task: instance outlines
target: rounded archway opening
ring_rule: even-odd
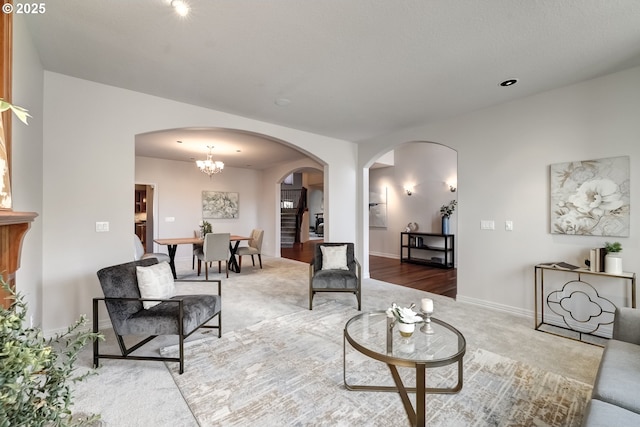
[[[454,241],[457,237],[457,219],[456,210],[448,215],[449,229],[443,231],[441,207],[453,204],[457,210],[457,188],[458,164],[456,151],[442,144],[424,141],[413,141],[401,144],[371,161],[368,176],[368,188],[362,190],[368,193],[368,208],[363,219],[368,225],[367,253],[370,277],[455,297],[457,290],[455,272],[457,264]],[[446,273],[446,287],[434,282],[431,288],[428,278],[436,273]],[[409,274],[399,274],[400,268],[412,270],[410,279]],[[380,275],[385,271],[397,271],[395,276]],[[441,237],[450,234],[450,238]]]

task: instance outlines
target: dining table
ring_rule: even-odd
[[[184,244],[195,245],[201,245],[204,243],[204,239],[200,237],[185,237],[181,238],[162,238],[154,239],[154,242],[160,245],[167,245],[168,253],[170,259],[169,263],[174,279],[177,279],[177,275],[175,265],[175,257],[178,245]],[[246,241],[251,240],[251,237],[236,235],[231,235],[229,245],[230,257],[228,261],[228,269],[239,274],[241,270],[236,258],[236,254],[241,241]]]

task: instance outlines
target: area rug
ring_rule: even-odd
[[[410,425],[398,393],[347,391],[343,384],[343,329],[347,320],[359,312],[335,301],[315,306],[313,311],[306,310],[264,321],[246,328],[224,334],[222,338],[207,338],[190,344],[186,350],[185,373],[179,376],[175,362],[166,364],[200,426],[262,426],[271,425],[294,426],[397,426]],[[464,387],[460,393],[451,395],[427,395],[426,412],[428,426],[579,426],[591,391],[589,385],[480,349],[467,349],[464,362]],[[347,362],[350,383],[392,384],[388,368],[348,347]],[[450,386],[456,374],[452,366],[427,370],[427,386]],[[400,368],[406,385],[413,382],[413,369]],[[175,352],[175,347],[162,350],[165,355]]]

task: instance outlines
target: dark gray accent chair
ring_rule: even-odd
[[[326,243],[316,244],[314,257],[309,266],[309,309],[312,310],[313,299],[315,294],[319,292],[345,292],[354,293],[357,299],[358,310],[361,310],[361,265],[355,257],[353,243]],[[322,270],[323,262],[322,246],[340,246],[347,245],[347,264],[348,270]]]
[[[607,427],[611,426],[622,427],[640,426],[640,310],[626,307],[618,307],[615,313],[612,339],[607,342],[603,353],[590,400],[582,423],[582,427]]]
[[[122,354],[101,354],[99,350],[99,341],[94,339],[93,356],[94,367],[99,367],[99,359],[122,359],[179,362],[179,374],[184,373],[184,340],[200,327],[218,329],[218,337],[221,337],[221,280],[212,280],[208,282],[217,283],[217,295],[178,295],[168,299],[142,299],[138,287],[136,266],[150,266],[158,262],[154,257],[104,268],[97,273],[105,298],[93,298],[93,332],[99,332],[99,302],[104,301]],[[148,342],[160,335],[177,335],[179,342],[179,357],[132,356],[131,354]],[[127,349],[123,338],[129,335],[146,337]],[[141,301],[162,301],[151,309],[144,309]],[[219,318],[216,325],[205,325],[215,317]]]

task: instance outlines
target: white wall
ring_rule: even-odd
[[[364,167],[388,149],[407,141],[428,140],[450,146],[458,151],[458,298],[531,315],[533,308],[533,265],[540,262],[562,260],[582,265],[589,248],[601,245],[612,238],[556,235],[549,232],[549,164],[626,155],[631,157],[631,234],[629,238],[613,238],[623,244],[624,270],[638,272],[640,268],[640,241],[637,231],[640,227],[640,217],[635,213],[634,202],[640,201],[640,187],[636,186],[640,164],[640,67],[479,111],[448,121],[413,128],[360,144],[359,167]],[[496,220],[496,231],[480,230],[480,222],[483,218]],[[364,225],[359,234],[360,247],[365,247],[369,229]],[[513,220],[515,229],[511,232],[505,231],[504,220]],[[366,174],[358,172],[362,182],[368,185]],[[365,194],[361,193],[360,210],[364,207]]]
[[[34,325],[40,325],[42,321],[42,269],[43,251],[42,247],[43,177],[42,165],[43,161],[43,70],[29,34],[21,16],[17,14],[14,18],[13,80],[12,95],[14,103],[28,109],[31,116],[28,127],[15,118],[12,122],[12,194],[14,211],[29,212],[36,212],[40,215],[33,222],[23,241],[20,267],[16,274],[16,289],[23,294],[28,305],[28,319],[33,320]]]
[[[135,134],[161,129],[189,127],[218,127],[245,130],[267,135],[292,144],[326,164],[325,178],[335,189],[328,195],[330,208],[355,212],[353,192],[355,185],[356,146],[351,143],[185,104],[44,71],[44,137],[43,274],[44,328],[49,331],[67,327],[80,313],[90,313],[91,298],[101,294],[96,275],[99,268],[131,260],[131,236],[133,227],[132,200],[135,162],[134,147]],[[355,214],[341,217],[339,224],[332,228],[330,238],[355,240],[356,219]],[[95,233],[95,221],[109,221],[110,233]],[[260,193],[261,198],[275,198],[275,190]],[[30,163],[16,166],[31,167]]]
[[[207,219],[212,225],[213,231],[248,236],[253,228],[257,228],[260,207],[257,202],[259,186],[262,173],[256,170],[226,167],[222,173],[214,175],[210,178],[198,170],[193,162],[174,161],[143,157],[135,157],[135,177],[136,183],[154,184],[154,203],[157,214],[154,220],[154,237],[167,238],[192,236],[194,230],[198,230],[198,225],[202,218],[202,191],[239,192],[239,217],[234,219]],[[191,245],[178,245],[175,259],[191,259],[192,255]],[[167,247],[154,244],[154,252],[167,253]],[[165,218],[173,218],[174,222],[168,222]],[[131,205],[131,213],[133,216],[133,205]]]
[[[457,153],[450,148],[439,144],[423,142],[413,142],[397,146],[394,155],[394,166],[369,169],[369,192],[378,191],[385,187],[387,191],[387,228],[369,228],[369,254],[396,258],[400,258],[400,232],[404,231],[410,221],[418,224],[420,232],[433,233],[441,233],[441,222],[440,207],[457,198],[457,193],[452,193],[447,184],[451,180],[455,181],[457,174]],[[451,217],[451,232],[456,235],[457,209]],[[405,185],[413,188],[412,195],[408,196],[405,190]]]

